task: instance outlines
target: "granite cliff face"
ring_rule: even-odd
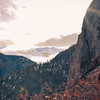
[[[100,0],[93,0],[93,1],[90,5],[84,18],[82,29],[82,31],[78,38],[77,45],[75,50],[72,56],[70,63],[70,65],[69,78],[73,78],[74,79],[78,77],[82,77],[80,76],[84,74],[87,72],[92,69],[93,69],[99,65],[100,65]],[[93,62],[95,62],[95,65],[93,65]],[[96,62],[97,61],[99,62]]]

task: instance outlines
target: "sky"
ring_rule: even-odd
[[[46,61],[45,58],[50,58],[57,54],[61,51],[64,50],[60,48],[67,48],[72,45],[76,43],[78,35],[79,33],[80,35],[83,19],[84,17],[87,9],[92,0],[0,0],[0,52],[7,54],[22,55],[27,57],[31,59],[39,62]],[[43,49],[41,53],[41,50],[37,52],[37,48],[39,49]],[[56,50],[53,48],[51,47],[55,47],[57,49]],[[39,54],[36,57],[35,53]],[[41,54],[42,53],[42,56],[40,56]],[[30,50],[31,52],[31,53],[29,52]],[[44,48],[47,47],[49,48]],[[48,57],[47,55],[48,53]]]

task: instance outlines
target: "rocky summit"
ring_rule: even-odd
[[[80,77],[86,73],[90,70],[95,68],[99,65],[100,65],[100,38],[100,0],[93,0],[88,9],[87,10],[86,14],[84,18],[82,29],[82,31],[78,38],[77,45],[75,50],[71,58],[69,78],[73,78],[74,79]]]

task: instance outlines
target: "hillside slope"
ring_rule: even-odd
[[[40,91],[48,94],[49,92],[48,93],[47,89],[52,89],[54,91],[60,91],[60,88],[58,87],[61,87],[61,89],[66,89],[62,87],[62,84],[67,81],[67,77],[69,70],[69,61],[71,60],[69,60],[73,52],[74,52],[75,46],[70,47],[69,49],[62,52],[57,55],[54,59],[47,63],[42,64],[33,66],[29,66],[24,69],[13,74],[8,74],[10,75],[1,78],[0,81],[0,99],[3,100],[1,99],[6,99],[8,100],[9,98],[13,99],[17,99],[17,97],[20,93],[21,90],[19,89],[24,88],[26,90],[28,90],[31,95],[35,92],[35,93],[39,93]],[[45,86],[47,86],[46,89],[45,91]]]
[[[28,66],[33,65],[37,64],[36,63],[32,61],[27,58],[20,56],[19,56],[5,55],[1,53],[0,54],[0,76],[5,76],[3,75],[14,73],[19,70],[21,70],[27,67]]]

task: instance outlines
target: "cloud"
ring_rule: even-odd
[[[48,57],[52,55],[56,54],[63,50],[64,49],[60,49],[53,47],[45,47],[43,48],[37,48],[25,50],[9,51],[3,51],[4,54],[11,55],[22,55],[30,58],[31,57],[33,56],[38,57]]]
[[[13,5],[13,0],[0,0],[0,22],[6,22],[15,18],[15,16],[11,9],[15,9],[16,8],[14,4]]]
[[[4,30],[4,28],[2,27],[0,27],[0,30]]]
[[[78,34],[70,34],[72,35],[62,36],[59,38],[51,38],[43,42],[41,42],[35,45],[38,46],[52,46],[61,47],[65,47],[70,46],[76,43],[78,38]]]
[[[0,49],[3,49],[9,46],[9,45],[13,45],[15,43],[13,41],[9,40],[0,40]]]

